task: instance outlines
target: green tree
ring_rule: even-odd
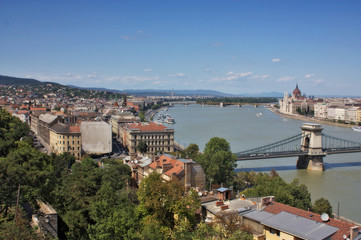
[[[17,149],[11,151],[6,158],[1,159],[0,166],[0,177],[2,181],[0,183],[0,192],[5,194],[0,194],[0,203],[11,207],[13,197],[19,186],[21,187],[21,196],[25,198],[25,200],[35,204],[37,198],[40,198],[47,193],[45,190],[48,186],[49,182],[46,180],[50,178],[51,171],[49,163],[49,157],[45,154],[34,148],[25,142],[21,141],[17,141]]]
[[[146,178],[142,180],[138,192],[138,196],[140,204],[138,206],[138,210],[146,229],[148,229],[147,232],[154,230],[154,226],[158,225],[164,234],[169,234],[175,226],[185,219],[187,219],[193,226],[195,223],[195,212],[200,206],[199,200],[196,192],[192,190],[185,192],[184,186],[179,181],[175,179],[168,182],[163,180],[160,174],[153,172]]]
[[[129,199],[126,191],[114,191],[114,189],[109,182],[102,185],[101,189],[98,191],[94,201],[90,205],[90,214],[91,218],[95,223],[87,226],[90,239],[130,239],[135,239],[137,236],[137,231],[139,227],[138,223],[139,219],[137,218],[134,204]]]
[[[20,140],[20,139],[29,135],[30,130],[27,124],[23,123],[19,118],[12,116],[4,109],[0,109],[0,157],[5,157],[11,150],[16,148],[17,146],[15,142]]]
[[[332,207],[330,203],[327,199],[323,198],[318,198],[312,206],[313,213],[314,212],[320,214],[326,213],[331,217],[333,216],[333,212]]]
[[[137,147],[138,151],[142,153],[146,153],[148,148],[148,147],[145,141],[139,141]]]
[[[140,111],[138,117],[139,115],[139,117],[141,121],[141,122],[145,122],[146,121],[145,116],[145,111]]]
[[[195,160],[200,163],[206,174],[207,179],[211,182],[220,184],[222,183],[231,184],[234,176],[234,169],[236,166],[236,156],[231,151],[229,143],[223,138],[213,137],[206,145],[203,154],[199,155]]]
[[[184,151],[183,150],[182,157],[186,158],[195,159],[199,154],[199,148],[197,144],[191,143]]]
[[[274,174],[270,176],[264,173],[258,173],[256,176],[252,187],[245,190],[241,193],[246,195],[246,197],[252,197],[275,196],[275,201],[285,204],[305,210],[311,209],[311,197],[306,186],[304,184],[300,184],[297,178],[292,183],[288,184],[280,177]]]

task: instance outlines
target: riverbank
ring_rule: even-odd
[[[276,108],[272,107],[268,107],[269,110],[278,115],[282,117],[292,119],[304,121],[316,123],[328,125],[340,127],[350,128],[353,126],[349,124],[338,123],[325,120],[321,120],[304,116],[300,115],[294,115],[286,114],[279,112]]]

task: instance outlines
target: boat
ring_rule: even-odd
[[[262,113],[257,113],[256,116],[258,117],[262,116]]]
[[[359,132],[361,132],[361,127],[359,126],[357,127],[352,127],[353,130]]]
[[[176,121],[172,118],[167,118],[166,123],[170,124],[174,124],[175,122]]]

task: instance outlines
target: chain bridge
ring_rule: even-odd
[[[351,153],[356,152],[361,152],[361,143],[351,141],[327,135],[322,133],[323,129],[320,124],[306,123],[301,127],[302,131],[301,133],[274,143],[237,153],[237,161],[266,159],[271,158],[294,157],[298,157],[297,168],[324,171],[323,159],[326,155],[335,154]]]

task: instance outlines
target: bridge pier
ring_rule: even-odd
[[[300,169],[304,169],[318,171],[324,171],[324,169],[323,156],[317,156],[307,155],[305,156],[299,156],[297,163],[297,168]]]
[[[308,123],[304,123],[302,127],[301,126],[303,136],[301,144],[301,149],[308,152],[308,154],[303,156],[299,156],[297,163],[297,168],[301,169],[305,169],[319,171],[324,171],[323,158],[325,155],[322,150],[322,131],[323,129],[320,124]]]

